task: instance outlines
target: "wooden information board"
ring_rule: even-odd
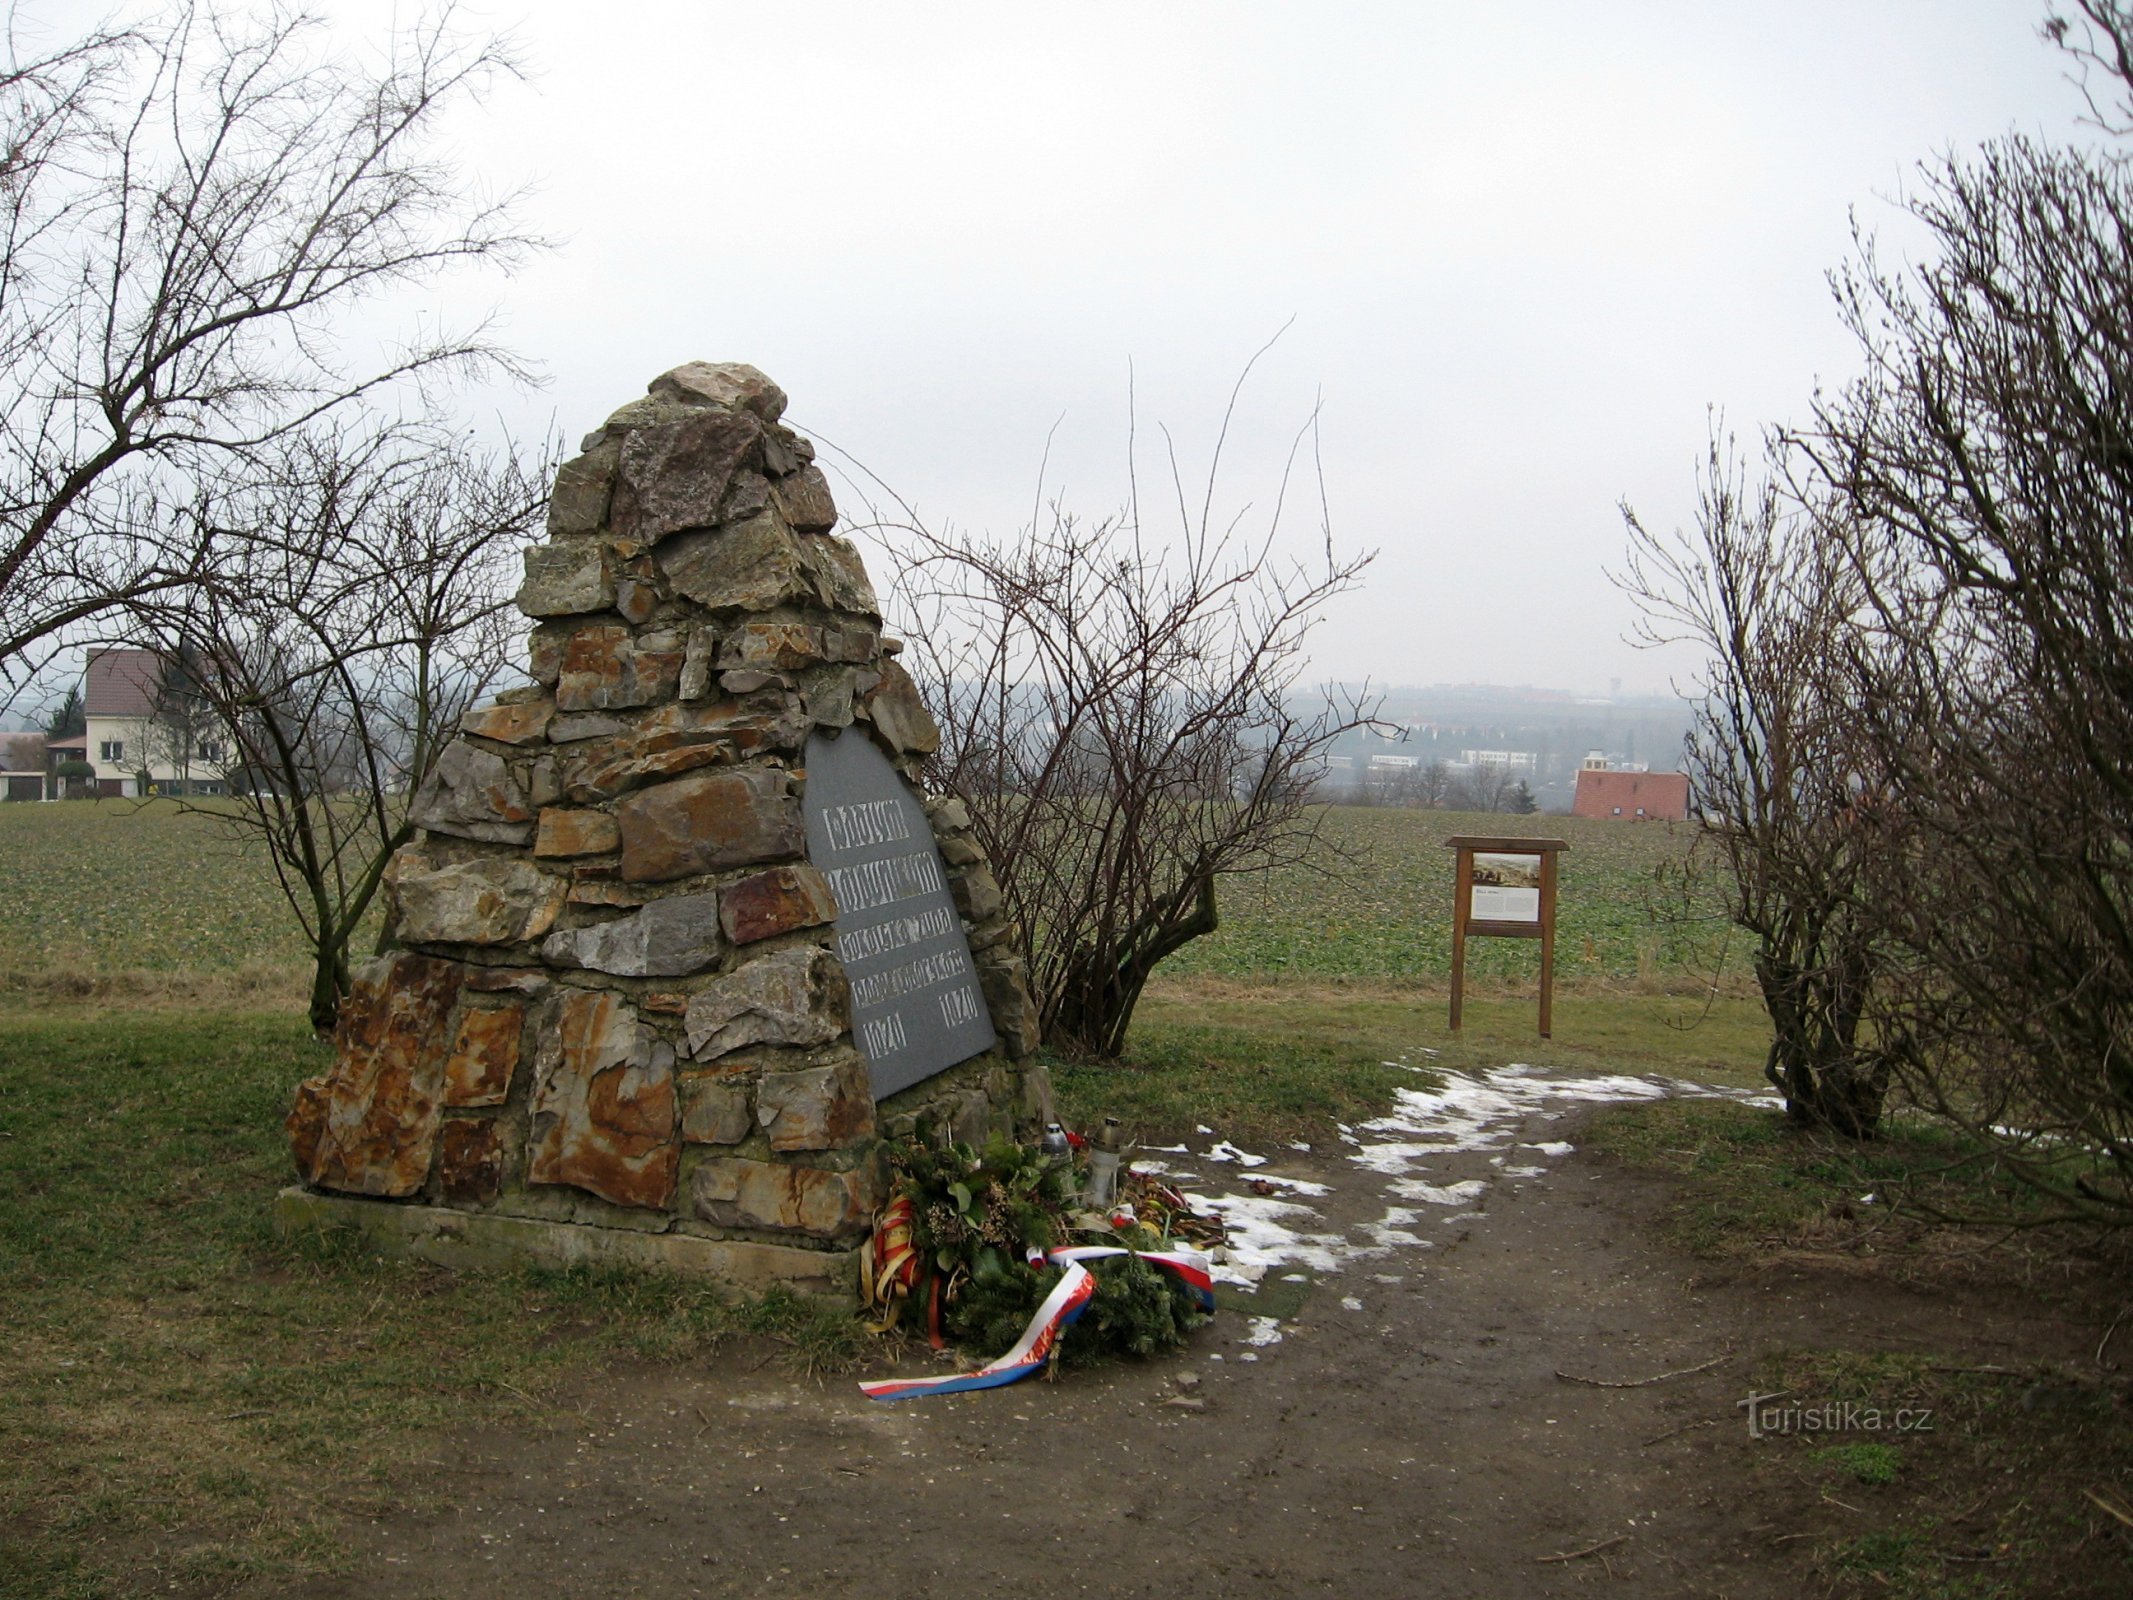
[[[1551,1037],[1553,956],[1556,919],[1557,855],[1570,847],[1561,839],[1453,836],[1445,844],[1457,852],[1450,1000],[1450,1028],[1457,1033],[1462,1024],[1466,940],[1470,935],[1538,939],[1541,944],[1539,1035]]]

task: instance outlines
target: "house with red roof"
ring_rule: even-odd
[[[1577,773],[1572,810],[1574,816],[1621,820],[1686,820],[1690,799],[1689,777],[1684,773],[1613,769],[1590,758]]]

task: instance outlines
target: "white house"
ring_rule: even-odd
[[[83,736],[49,742],[46,753],[53,767],[65,759],[80,758],[93,765],[95,792],[102,797],[125,797],[153,793],[218,794],[225,792],[223,773],[228,753],[219,734],[195,732],[170,719],[158,719],[156,701],[162,674],[161,662],[153,652],[137,648],[108,648],[90,651],[82,691],[86,726]]]

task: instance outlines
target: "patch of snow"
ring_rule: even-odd
[[[1212,1267],[1214,1279],[1247,1286],[1257,1283],[1270,1267],[1297,1266],[1322,1272],[1340,1271],[1343,1256],[1351,1252],[1338,1235],[1302,1231],[1301,1222],[1318,1219],[1318,1213],[1307,1206],[1263,1196],[1226,1194],[1209,1198],[1201,1209],[1221,1211],[1224,1220],[1229,1260]]]
[[[1343,1298],[1341,1302],[1343,1309],[1352,1312],[1360,1312],[1365,1308],[1362,1300],[1352,1296]]]
[[[1353,1158],[1381,1172],[1408,1165],[1410,1141],[1426,1138],[1452,1151],[1491,1152],[1512,1144],[1524,1119],[1566,1101],[1646,1100],[1667,1097],[1671,1087],[1658,1080],[1627,1075],[1553,1077],[1525,1064],[1514,1064],[1474,1077],[1456,1077],[1431,1090],[1396,1090],[1392,1113],[1363,1124],[1363,1132],[1403,1136],[1396,1141],[1366,1146]]]
[[[1358,1258],[1388,1254],[1399,1249],[1433,1249],[1435,1243],[1409,1230],[1420,1216],[1416,1210],[1400,1207],[1388,1207],[1384,1217],[1377,1223],[1356,1224],[1353,1231],[1361,1234],[1370,1241],[1369,1245],[1355,1248],[1354,1253]]]
[[[1215,1130],[1205,1124],[1196,1125],[1195,1132],[1204,1135],[1212,1135]]]
[[[1243,1342],[1250,1346],[1262,1348],[1279,1344],[1283,1338],[1277,1318],[1269,1316],[1256,1316],[1250,1319],[1249,1325],[1243,1337]]]
[[[1439,1247],[1418,1229],[1425,1213],[1444,1226],[1485,1220],[1484,1200],[1495,1180],[1544,1179],[1550,1170],[1539,1161],[1567,1156],[1575,1149],[1569,1141],[1521,1139],[1534,1122],[1564,1114],[1579,1103],[1656,1100],[1673,1096],[1732,1099],[1745,1104],[1774,1104],[1770,1096],[1664,1078],[1621,1075],[1554,1076],[1530,1065],[1516,1064],[1478,1074],[1454,1076],[1435,1088],[1397,1089],[1389,1114],[1354,1127],[1337,1123],[1351,1163],[1388,1179],[1387,1210],[1378,1222],[1353,1224],[1344,1235],[1331,1233],[1320,1212],[1304,1202],[1332,1192],[1322,1183],[1255,1171],[1251,1187],[1278,1189],[1278,1194],[1195,1193],[1196,1206],[1223,1214],[1228,1242],[1212,1253],[1215,1279],[1254,1289],[1273,1274],[1291,1283],[1372,1260]],[[1487,1156],[1489,1176],[1434,1184],[1426,1175],[1443,1157],[1466,1152]],[[1266,1162],[1223,1138],[1196,1161],[1256,1168]],[[1184,1186],[1195,1174],[1143,1157],[1132,1166]],[[1192,1156],[1186,1147],[1142,1147],[1172,1156]],[[1400,1274],[1375,1274],[1378,1282],[1402,1282]],[[1271,1318],[1254,1318],[1253,1327],[1274,1326]],[[1308,1153],[1310,1146],[1297,1141],[1288,1147]]]
[[[1440,1206],[1465,1206],[1478,1199],[1487,1192],[1488,1184],[1485,1180],[1471,1179],[1440,1186],[1411,1178],[1395,1180],[1390,1186],[1393,1192],[1404,1198]]]

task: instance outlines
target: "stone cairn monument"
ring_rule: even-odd
[[[992,872],[957,802],[922,801],[914,782],[940,735],[882,633],[878,602],[807,441],[780,424],[785,394],[752,366],[691,364],[667,373],[611,417],[557,473],[545,544],[529,550],[518,605],[532,619],[531,684],[471,712],[410,805],[419,831],[386,875],[399,950],[364,967],[343,1010],[333,1068],[300,1086],[287,1122],[301,1183],[279,1197],[284,1227],[355,1226],[375,1246],[453,1263],[622,1261],[840,1294],[856,1289],[856,1248],[889,1184],[881,1142],[929,1120],[974,1143],[1048,1115],[1050,1086],[1034,1062],[1035,1017]]]

